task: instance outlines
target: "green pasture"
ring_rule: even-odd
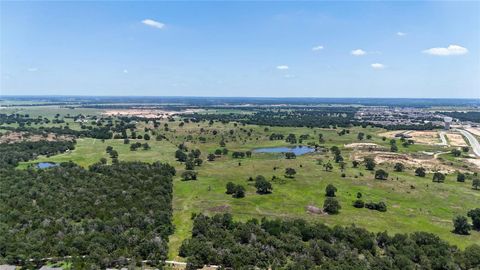
[[[393,165],[380,166],[390,173],[387,181],[375,180],[371,171],[367,171],[363,166],[352,168],[349,151],[342,146],[357,141],[358,132],[372,135],[372,139],[360,142],[373,142],[389,148],[389,140],[383,141],[380,134],[386,130],[375,128],[350,127],[350,133],[343,136],[337,134],[341,129],[270,127],[266,130],[264,126],[213,123],[210,127],[207,123],[188,123],[181,127],[178,122],[162,122],[160,128],[154,130],[155,134],[163,134],[169,139],[157,142],[153,134],[151,141],[137,140],[143,143],[148,142],[152,149],[132,151],[122,140],[108,140],[104,141],[87,138],[78,139],[76,149],[70,152],[50,157],[41,157],[36,160],[21,164],[20,169],[34,163],[48,161],[55,162],[72,161],[86,167],[104,157],[111,161],[104,148],[111,146],[118,151],[120,160],[163,161],[176,166],[177,174],[174,180],[174,214],[173,219],[176,229],[170,240],[170,258],[180,260],[177,255],[182,241],[190,236],[192,223],[190,218],[193,213],[209,213],[231,212],[237,220],[266,217],[273,218],[303,218],[332,225],[344,225],[355,224],[375,232],[387,230],[390,234],[423,231],[431,232],[462,248],[474,243],[480,243],[480,232],[473,232],[468,236],[461,236],[451,233],[453,216],[465,215],[467,211],[480,206],[480,191],[472,190],[470,180],[464,183],[456,183],[456,175],[449,175],[444,183],[433,183],[431,174],[424,178],[415,177],[412,168],[400,173],[393,172]],[[254,153],[251,158],[233,159],[230,155],[232,151],[245,151],[262,147],[289,146],[284,140],[271,141],[267,138],[272,132],[286,134],[293,133],[298,136],[309,133],[309,138],[301,143],[318,142],[318,134],[323,134],[326,147],[339,146],[347,164],[343,173],[333,161],[333,155],[316,152],[288,160],[280,154],[270,154]],[[191,149],[199,148],[202,153],[203,165],[196,168],[199,177],[197,181],[181,181],[180,175],[185,166],[174,159],[174,152],[182,141]],[[305,208],[310,205],[322,208],[325,197],[325,186],[332,184],[338,188],[337,197],[342,207],[340,214],[331,216],[308,213]],[[273,181],[273,193],[265,195],[256,194],[253,184],[248,178],[263,175],[269,180],[274,176],[280,179]],[[358,192],[362,193],[364,202],[386,202],[389,211],[383,213],[366,209],[357,209],[352,206]],[[246,198],[235,199],[225,193],[225,185],[229,181],[246,186]],[[443,147],[415,145],[405,148],[398,142],[399,152],[410,153],[421,151],[445,151]],[[207,161],[207,155],[219,147],[222,136],[230,153],[211,162]],[[284,171],[288,166],[298,171],[294,178],[284,178]],[[324,171],[318,160],[335,164],[332,172]],[[142,122],[137,125],[138,134],[143,134],[144,127],[153,128],[152,124]],[[206,143],[200,142],[200,137],[205,137]],[[454,160],[456,165],[461,165],[461,160]],[[164,128],[164,124],[168,124],[168,132]]]

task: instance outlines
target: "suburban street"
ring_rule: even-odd
[[[474,135],[467,131],[462,129],[456,129],[463,135],[468,139],[470,146],[471,146],[474,153],[477,157],[480,157],[480,144]]]

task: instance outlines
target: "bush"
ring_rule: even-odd
[[[327,198],[328,197],[335,197],[335,193],[337,190],[337,188],[331,184],[328,184],[325,190]]]
[[[426,176],[426,172],[425,168],[421,167],[417,168],[415,171],[415,175],[419,177],[424,177]]]
[[[255,185],[254,185],[257,190],[257,193],[262,194],[266,194],[271,193],[272,189],[273,189],[271,183],[266,180],[263,176],[259,175],[260,176],[257,176],[255,183]]]
[[[235,190],[233,196],[235,198],[241,198],[245,197],[245,188],[243,186],[239,185],[238,184],[235,188]]]
[[[233,194],[235,191],[236,185],[232,182],[228,182],[226,185],[226,194]]]
[[[197,180],[197,173],[194,171],[186,171],[182,173],[182,179],[185,181],[193,180]]]
[[[435,172],[433,175],[433,182],[443,183],[445,180],[445,176],[444,174],[439,172]]]
[[[402,172],[405,168],[405,166],[401,163],[396,163],[394,166],[394,170],[397,172]]]
[[[374,178],[376,179],[383,180],[387,180],[388,176],[388,173],[384,170],[382,169],[380,169],[376,171],[375,174]]]
[[[467,217],[463,216],[458,216],[453,219],[454,227],[453,233],[463,235],[467,235],[471,234],[469,232],[471,228],[469,224],[468,225],[468,221]]]
[[[363,200],[359,199],[357,199],[356,201],[355,199],[353,206],[356,208],[364,208],[365,204]]]
[[[323,208],[325,209],[323,210],[329,214],[338,214],[341,207],[337,199],[336,198],[328,197],[327,197],[324,202]]]

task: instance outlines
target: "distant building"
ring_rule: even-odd
[[[450,117],[444,117],[444,128],[445,130],[449,130],[453,119]]]

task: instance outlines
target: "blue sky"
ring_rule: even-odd
[[[0,94],[7,95],[27,94],[49,95],[131,95],[180,96],[365,97],[403,97],[480,98],[480,2],[404,2],[58,2],[0,2]]]

